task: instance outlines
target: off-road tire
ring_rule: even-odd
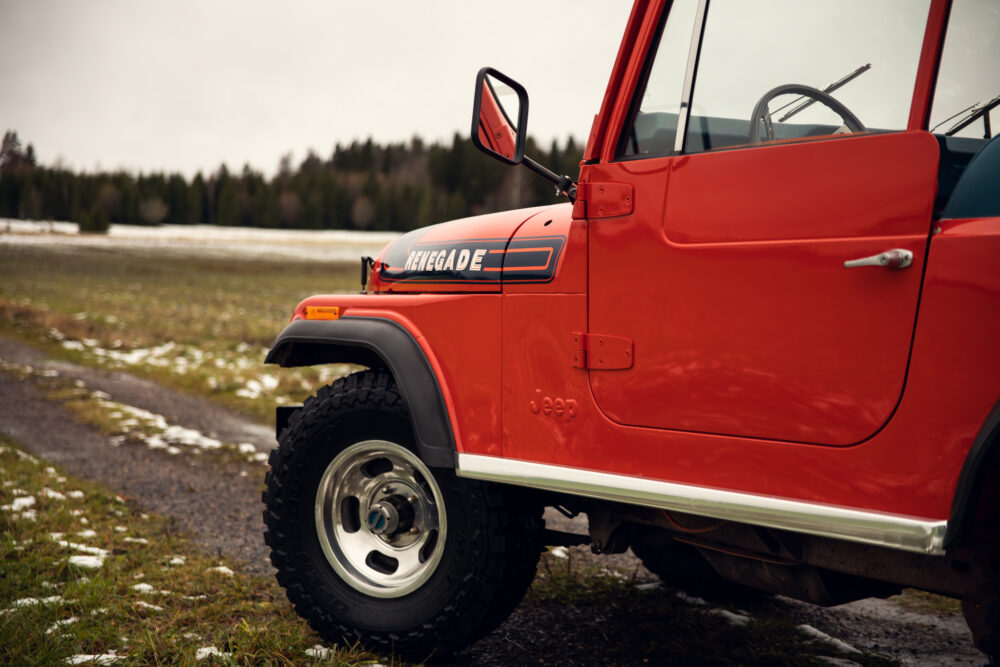
[[[989,664],[1000,664],[1000,594],[992,597],[970,598],[964,599],[962,605],[976,648],[986,654],[990,660]]]
[[[457,477],[451,469],[429,469],[440,492],[448,525],[440,560],[420,587],[399,596],[377,597],[365,593],[338,576],[323,550],[315,516],[318,490],[324,472],[339,453],[362,442],[384,441],[415,450],[410,419],[406,405],[393,379],[385,372],[366,371],[343,378],[322,389],[291,417],[271,457],[263,495],[266,544],[270,547],[277,578],[297,612],[323,637],[332,642],[360,643],[369,649],[418,661],[443,657],[474,642],[504,621],[520,601],[533,578],[541,550],[541,508],[530,505],[508,488]]]

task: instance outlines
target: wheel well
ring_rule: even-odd
[[[980,430],[967,457],[957,484],[945,541],[946,547],[986,537],[995,540],[1000,539],[1000,514],[996,510],[1000,505],[1000,401],[991,411]]]
[[[395,380],[409,408],[419,455],[428,466],[455,468],[455,441],[440,385],[426,356],[413,335],[398,323],[384,318],[344,317],[336,320],[297,320],[288,325],[277,338],[265,361],[285,367],[309,366],[330,363],[351,363],[387,371]]]

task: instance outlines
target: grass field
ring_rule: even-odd
[[[273,405],[297,402],[351,368],[340,366],[285,370],[262,364],[268,347],[287,322],[295,305],[310,294],[358,290],[358,265],[309,261],[281,262],[244,257],[228,259],[183,257],[176,254],[159,256],[147,248],[68,248],[57,246],[21,246],[0,244],[0,331],[37,344],[54,355],[74,361],[125,370],[187,392],[205,396],[265,421],[273,418]]]
[[[104,664],[191,664],[212,655],[217,663],[296,665],[314,662],[337,665],[378,664],[376,657],[349,647],[323,648],[318,637],[294,614],[274,580],[241,573],[237,564],[201,553],[176,531],[168,519],[142,512],[103,487],[72,478],[0,438],[0,638],[0,665]]]

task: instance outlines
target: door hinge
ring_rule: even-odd
[[[578,332],[573,332],[573,366],[578,368],[610,370],[631,368],[633,364],[633,341],[628,338],[603,334],[590,334]]]
[[[632,184],[626,183],[594,182],[596,183],[580,182],[578,186],[572,214],[573,219],[618,217],[630,214],[634,211],[634,188]]]

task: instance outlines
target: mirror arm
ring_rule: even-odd
[[[561,176],[552,171],[528,157],[524,156],[522,162],[527,168],[550,182],[555,186],[557,194],[566,195],[572,203],[575,201],[576,191],[576,183],[568,176]]]

